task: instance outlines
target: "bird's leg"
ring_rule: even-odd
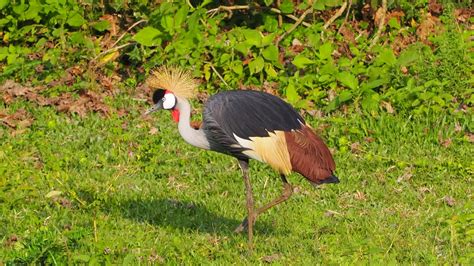
[[[293,193],[293,189],[291,185],[288,182],[285,176],[286,175],[281,175],[281,178],[283,182],[284,189],[281,195],[277,198],[267,204],[263,206],[257,210],[257,216],[262,213],[274,206],[279,204],[285,201],[290,198]]]
[[[283,182],[284,188],[284,189],[281,195],[277,198],[265,205],[257,209],[255,216],[252,221],[255,222],[256,218],[262,213],[274,206],[283,202],[290,198],[293,192],[293,188],[292,187],[288,182],[285,176],[286,175],[281,175],[281,178]],[[239,233],[241,232],[250,225],[247,218],[245,218],[241,224],[236,228],[234,232]]]
[[[248,237],[249,245],[250,249],[252,247],[253,235],[253,227],[254,221],[256,217],[254,207],[253,196],[252,189],[248,173],[249,171],[248,172],[249,165],[248,167],[248,162],[249,161],[239,160],[239,165],[242,170],[242,172],[244,180],[246,192],[246,199],[248,215],[248,219],[250,222],[248,228]]]

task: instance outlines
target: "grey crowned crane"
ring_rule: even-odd
[[[173,118],[178,124],[179,133],[187,143],[197,147],[222,153],[235,157],[242,171],[246,192],[246,204],[248,215],[234,231],[241,232],[246,228],[248,229],[248,240],[251,246],[253,235],[253,226],[258,215],[272,207],[287,200],[293,194],[293,188],[288,182],[286,176],[292,171],[300,173],[313,185],[318,185],[324,183],[339,183],[338,179],[333,173],[335,169],[335,163],[329,150],[321,138],[317,136],[309,125],[305,121],[288,103],[277,97],[263,92],[238,90],[221,92],[210,97],[204,108],[202,125],[197,130],[190,125],[191,107],[188,99],[195,96],[197,83],[188,72],[175,68],[162,67],[152,73],[147,82],[148,86],[155,90],[153,94],[153,106],[144,113],[148,114],[161,109],[170,110]],[[262,207],[255,209],[251,184],[249,176],[249,159],[254,159],[268,164],[280,174],[284,189],[281,195]]]

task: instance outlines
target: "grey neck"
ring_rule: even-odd
[[[185,141],[190,144],[197,147],[208,150],[211,148],[202,128],[197,130],[191,127],[190,124],[191,108],[190,104],[187,99],[177,97],[177,102],[176,107],[179,111],[179,116],[178,129],[180,134]]]

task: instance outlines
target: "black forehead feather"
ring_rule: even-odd
[[[161,89],[158,89],[154,91],[152,99],[155,104],[161,100],[164,96],[165,94],[165,90]]]

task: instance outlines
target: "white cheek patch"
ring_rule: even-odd
[[[168,93],[164,95],[163,100],[163,109],[172,109],[176,104],[176,98],[173,94],[169,93]]]

